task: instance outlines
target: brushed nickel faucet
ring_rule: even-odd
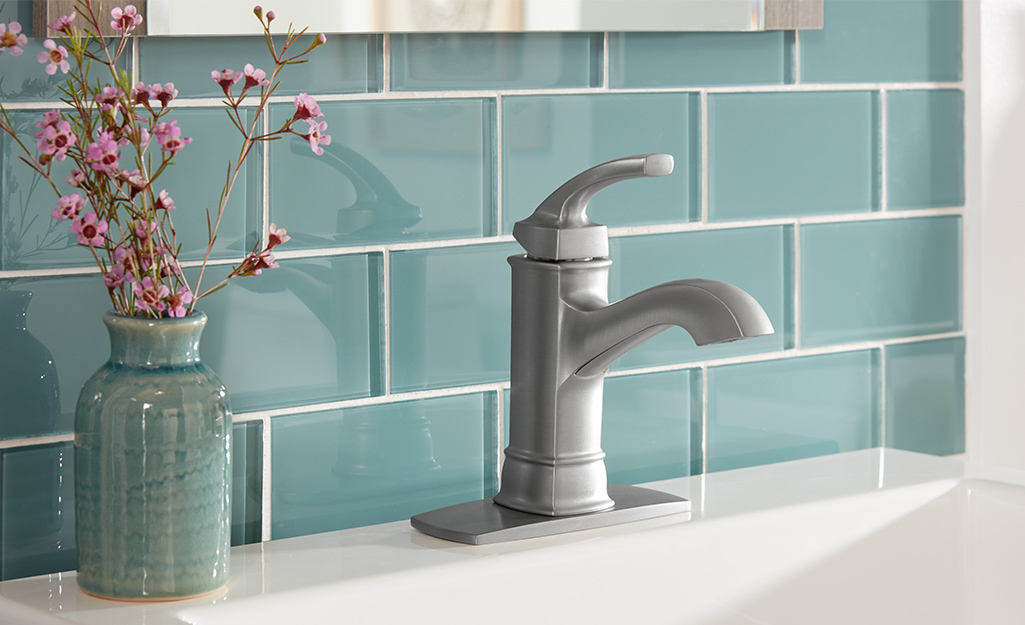
[[[510,440],[505,455],[500,492],[491,499],[452,506],[412,517],[413,526],[428,534],[476,545],[631,521],[690,510],[686,500],[652,490],[629,486],[608,486],[601,441],[603,386],[605,373],[614,360],[655,335],[675,325],[687,330],[699,346],[770,334],[774,328],[761,306],[746,292],[727,283],[702,279],[679,280],[655,286],[611,304],[608,299],[609,250],[607,228],[587,218],[587,203],[599,191],[619,181],[670,174],[674,159],[668,154],[646,154],[608,161],[575,176],[550,195],[528,218],[515,224],[513,235],[527,253],[511,257],[512,289]]]

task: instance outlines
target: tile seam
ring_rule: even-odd
[[[701,474],[707,474],[709,470],[709,464],[708,451],[709,447],[708,432],[709,401],[708,390],[708,367],[702,364],[701,371],[702,394],[701,399],[701,452],[702,456],[701,469]]]
[[[700,109],[700,165],[701,169],[700,176],[700,199],[701,223],[707,225],[709,221],[709,147],[708,92],[703,90],[699,93]]]
[[[880,171],[879,175],[880,193],[880,212],[889,212],[888,182],[888,90],[884,88],[880,90],[880,128],[877,134],[880,142]]]
[[[879,396],[877,406],[879,417],[879,436],[878,445],[884,447],[887,445],[886,434],[887,425],[886,374],[886,359],[887,345],[882,345],[879,349],[879,384],[878,388],[879,392]]]
[[[788,217],[703,223],[699,222],[684,222],[639,226],[612,227],[608,230],[610,238],[685,232],[728,230],[776,226],[798,225],[831,224],[954,216],[965,216],[965,207],[950,207],[893,211],[794,217]],[[298,250],[275,248],[275,258],[279,260],[296,259],[307,259],[376,253],[417,250],[428,250],[516,242],[512,235],[499,235],[490,237],[426,241],[345,247]],[[99,269],[89,266],[78,267],[13,270],[0,270],[0,279],[59,277],[97,274]],[[208,262],[209,267],[237,264],[243,257],[213,259]],[[181,261],[183,268],[198,267],[202,261]]]
[[[391,317],[390,311],[391,307],[391,280],[390,251],[385,249],[382,253],[382,303],[381,319],[383,335],[382,339],[383,343],[383,390],[385,397],[391,394]]]
[[[272,539],[272,473],[271,469],[272,459],[271,447],[272,441],[270,417],[263,417],[259,419],[262,423],[263,437],[262,460],[263,464],[262,469],[261,500],[261,541],[268,541]]]
[[[311,94],[320,102],[456,99],[475,99],[500,96],[532,95],[584,95],[697,93],[703,91],[714,94],[743,93],[787,93],[865,91],[938,90],[965,89],[965,82],[907,82],[903,83],[817,83],[720,86],[698,85],[675,87],[605,89],[601,87],[561,88],[453,90],[421,91],[395,91]],[[70,106],[58,100],[46,100],[33,102],[5,102],[4,107],[9,110],[69,109]],[[223,99],[216,97],[196,97],[182,96],[174,100],[174,106],[180,108],[223,107]],[[269,99],[270,104],[292,103],[295,95],[275,95]],[[241,104],[242,109],[256,107],[255,99],[251,104]]]
[[[864,351],[892,346],[966,337],[966,330],[940,333],[798,349],[792,349],[672,364],[606,372],[606,378],[628,377],[676,371],[693,370],[727,365],[788,360],[793,358]],[[407,392],[274,409],[238,413],[233,415],[233,423],[262,422],[265,429],[264,442],[269,451],[270,419],[282,416],[291,416],[366,406],[383,405],[408,401],[450,397],[487,392],[499,393],[499,399],[510,388],[508,379],[499,382]],[[53,435],[0,440],[0,449],[21,448],[74,440],[73,432]]]
[[[793,290],[793,337],[795,349],[801,349],[802,327],[802,268],[801,223],[796,223],[794,227]]]

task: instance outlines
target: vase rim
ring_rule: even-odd
[[[194,324],[205,323],[207,319],[206,313],[200,310],[195,310],[192,314],[181,318],[169,317],[162,317],[156,318],[143,316],[123,315],[112,309],[105,312],[103,316],[105,320],[109,319],[114,322],[121,323],[136,323],[138,322],[155,325],[180,324]]]

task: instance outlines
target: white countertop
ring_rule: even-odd
[[[421,534],[404,521],[237,547],[231,551],[231,580],[226,590],[214,596],[175,602],[141,603],[108,601],[83,594],[77,588],[74,571],[0,583],[0,624],[13,623],[163,624],[276,622],[323,623],[325,596],[333,597],[338,622],[393,622],[375,619],[374,605],[382,610],[376,614],[414,613],[420,623],[432,621],[432,597],[456,605],[479,604],[492,613],[480,622],[502,622],[503,608],[523,599],[523,590],[504,585],[503,574],[513,581],[521,570],[527,580],[542,580],[528,571],[544,569],[549,562],[564,566],[585,561],[589,553],[635,551],[642,540],[664,541],[695,534],[701,527],[719,520],[832,499],[849,498],[880,491],[895,491],[911,485],[936,483],[949,490],[952,481],[974,477],[994,478],[994,472],[954,460],[890,450],[876,449],[658,482],[648,486],[691,499],[692,513],[613,527],[486,546],[460,545]],[[412,589],[429,588],[438,579],[448,580],[425,599]],[[1021,475],[996,476],[1005,481],[1022,483]],[[497,575],[495,584],[474,584],[490,575]],[[553,613],[545,612],[534,620],[543,621]],[[466,587],[451,580],[466,580]]]

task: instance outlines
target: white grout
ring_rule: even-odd
[[[709,465],[708,454],[708,429],[709,425],[708,420],[709,409],[708,394],[708,367],[702,364],[701,369],[701,438],[702,474],[707,474]]]
[[[880,189],[880,205],[879,210],[886,212],[889,210],[888,203],[888,92],[886,88],[880,91],[880,117],[879,121],[880,127],[877,136],[879,141],[880,165],[879,179]]]
[[[385,396],[391,394],[391,380],[390,376],[391,364],[391,317],[390,313],[391,307],[391,282],[390,253],[386,249],[382,254],[382,313],[382,325],[383,357],[381,365],[383,369],[383,392]]]
[[[801,346],[802,302],[802,253],[801,224],[795,224],[793,228],[794,235],[793,266],[792,304],[793,308],[793,317],[791,320],[793,324],[793,334],[794,348],[798,350]]]
[[[699,95],[700,123],[700,180],[699,184],[700,200],[700,222],[706,225],[709,221],[709,147],[708,98],[708,92],[703,90]]]
[[[611,90],[610,77],[610,34],[606,31],[603,35],[602,62],[602,78],[600,86],[603,90]]]
[[[272,438],[270,417],[262,418],[262,456],[261,521],[261,541],[267,541],[272,539],[272,474],[271,470],[272,458]]]

